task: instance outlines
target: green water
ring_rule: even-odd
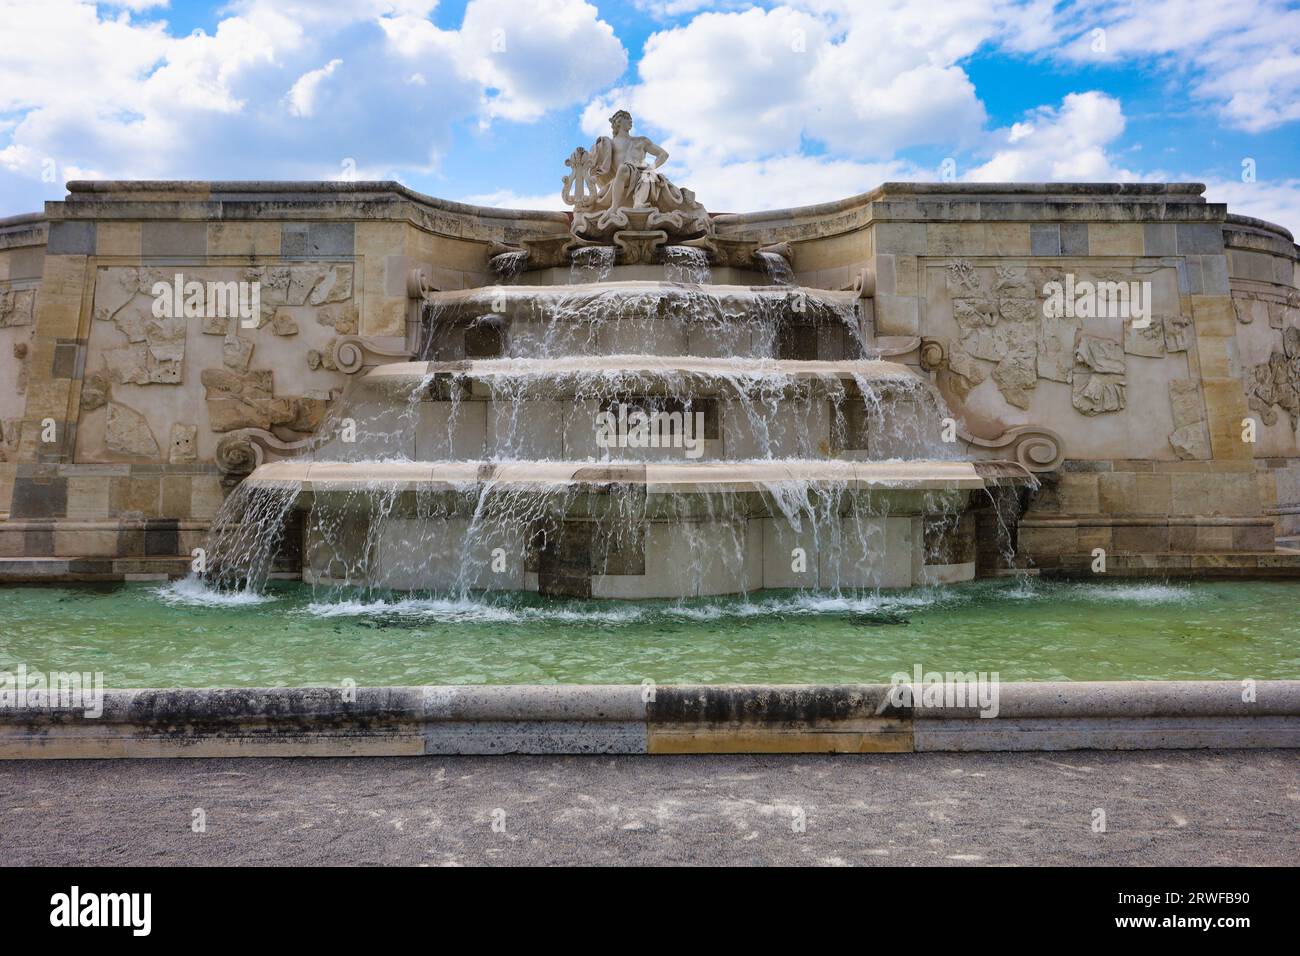
[[[1073,584],[998,580],[944,588],[838,598],[779,591],[744,600],[620,603],[553,601],[520,597],[442,600],[347,601],[299,584],[277,584],[260,603],[223,599],[190,582],[89,587],[11,587],[0,589],[0,669],[103,671],[108,687],[205,687],[335,685],[349,677],[361,686],[432,684],[694,682],[723,683],[879,682],[919,664],[926,670],[998,671],[1003,680],[1067,680],[1300,678],[1300,584],[1285,582]]]

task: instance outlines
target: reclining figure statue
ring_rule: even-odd
[[[573,236],[588,242],[609,243],[619,231],[664,231],[667,242],[678,242],[712,235],[712,224],[707,212],[691,190],[677,187],[658,170],[668,160],[668,153],[647,137],[631,135],[632,117],[626,110],[618,110],[610,119],[613,136],[600,136],[590,150],[578,147],[565,163],[573,172],[563,178],[562,200],[574,206]]]

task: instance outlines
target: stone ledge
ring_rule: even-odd
[[[1256,682],[1256,703],[1243,703],[1240,681],[1002,683],[997,718],[982,718],[974,709],[895,706],[887,697],[890,685],[697,686],[577,685],[529,685],[361,688],[346,700],[341,689],[315,688],[106,691],[102,718],[88,718],[78,709],[0,709],[0,758],[98,758],[102,757],[400,755],[523,753],[848,753],[924,751],[1118,749],[1185,747],[1300,747],[1300,680]]]
[[[187,555],[152,557],[58,557],[0,558],[0,584],[26,584],[149,581],[165,581],[187,577],[191,572],[191,558]]]

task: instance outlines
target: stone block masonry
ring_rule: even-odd
[[[1096,548],[1108,552],[1108,574],[1287,575],[1300,568],[1300,377],[1300,253],[1287,230],[1205,201],[1199,184],[885,184],[869,193],[815,206],[711,217],[704,231],[715,245],[715,272],[737,282],[768,281],[737,250],[781,248],[798,283],[859,300],[868,341],[931,380],[960,424],[966,456],[1014,458],[1020,429],[1047,429],[1057,438],[1039,489],[1020,503],[1019,560],[1046,573],[1086,574]],[[156,182],[70,182],[67,197],[38,214],[0,220],[0,580],[99,578],[106,574],[175,574],[242,473],[229,466],[254,454],[286,458],[313,438],[356,373],[402,358],[422,289],[469,291],[495,284],[489,261],[504,249],[561,250],[572,224],[562,213],[502,211],[434,199],[394,183]],[[157,318],[150,309],[152,282],[179,274],[204,282],[257,281],[262,311],[251,328],[219,316]],[[1148,295],[1152,321],[1141,330],[1110,314],[1046,316],[1044,287],[1051,284],[1136,285]],[[824,345],[790,328],[780,340],[793,357],[823,357]],[[467,355],[501,348],[501,335],[461,338]],[[828,443],[827,456],[852,458],[864,452],[852,442]],[[981,544],[981,571],[998,565]],[[149,572],[126,569],[143,560],[158,561]],[[634,278],[663,278],[644,264]],[[547,274],[568,274],[557,258]]]

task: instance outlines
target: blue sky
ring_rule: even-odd
[[[946,159],[961,180],[1197,180],[1230,209],[1300,227],[1300,4],[1283,0],[924,0],[801,0],[761,4],[688,0],[240,0],[224,4],[0,0],[0,216],[36,210],[71,178],[328,179],[354,167],[360,178],[395,178],[432,195],[493,204],[556,208],[564,157],[605,130],[613,108],[631,108],[638,128],[671,151],[668,173],[715,211],[740,211],[837,199],[894,179],[936,180]],[[1253,160],[1254,181],[1242,177],[1245,160]]]

